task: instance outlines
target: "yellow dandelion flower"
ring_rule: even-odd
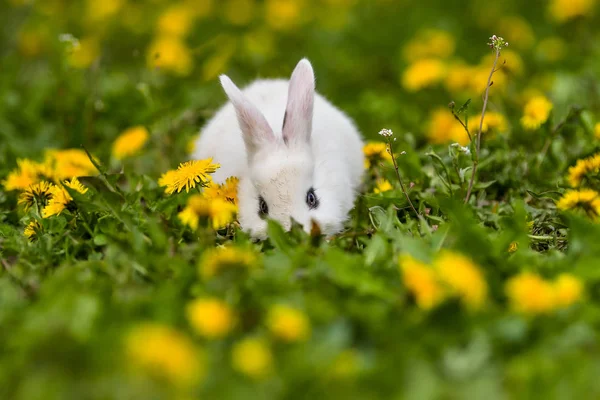
[[[184,3],[175,5],[168,8],[159,16],[157,24],[157,29],[160,34],[165,35],[174,35],[172,36],[182,37],[187,35],[191,29],[194,17],[193,7]]]
[[[45,155],[45,165],[52,169],[54,175],[54,179],[58,181],[76,177],[94,175],[98,174],[98,171],[84,150],[76,149],[65,149],[61,150],[48,150]]]
[[[421,59],[408,66],[402,76],[402,82],[403,86],[407,91],[414,92],[436,85],[444,79],[446,72],[446,68],[443,62],[437,59]]]
[[[555,280],[554,285],[555,294],[556,298],[555,299],[557,307],[567,307],[581,300],[584,292],[584,286],[581,280],[570,274],[563,273]]]
[[[33,220],[25,227],[24,231],[24,235],[31,241],[35,240],[38,233],[39,232],[40,232],[42,228],[38,221]]]
[[[148,140],[149,136],[148,130],[142,126],[136,126],[127,129],[119,135],[112,145],[112,153],[113,157],[119,160],[132,156],[138,153]]]
[[[547,121],[553,106],[551,102],[545,96],[540,96],[530,99],[525,106],[523,117],[521,119],[521,123],[524,128],[530,130],[538,129],[541,125]]]
[[[232,349],[232,364],[234,369],[247,376],[254,379],[263,379],[271,373],[273,366],[273,355],[268,345],[265,340],[258,338],[246,338],[234,345]]]
[[[374,193],[378,194],[381,193],[388,191],[393,190],[393,187],[389,181],[385,179],[379,179],[376,181],[376,185],[374,189]]]
[[[387,144],[382,142],[369,142],[363,146],[363,152],[366,157],[375,158],[382,158],[387,157],[391,159],[391,155],[387,152]]]
[[[580,190],[567,190],[557,203],[557,208],[563,210],[583,210],[586,214],[592,218],[596,218],[600,217],[600,194],[594,190],[588,189],[584,189]]]
[[[600,139],[600,122],[599,122],[594,125],[594,135],[596,139]]]
[[[234,217],[237,211],[237,206],[230,201],[220,198],[209,199],[201,195],[194,195],[189,198],[187,206],[179,214],[179,218],[183,224],[188,226],[194,230],[198,228],[201,218],[211,219],[213,229],[219,229],[224,227],[234,221]]]
[[[514,241],[510,243],[507,251],[510,253],[513,253],[517,251],[518,249],[518,243],[515,241]]]
[[[465,305],[471,309],[480,309],[484,304],[486,300],[488,291],[487,284],[478,266],[468,258],[460,254],[449,251],[442,251],[436,258],[434,262],[434,266],[439,274],[440,280],[450,287],[451,291],[457,294]]]
[[[436,271],[432,267],[421,262],[407,255],[400,256],[400,269],[404,284],[414,297],[417,304],[421,309],[428,310],[434,308],[443,301],[446,295],[444,289],[440,284],[436,275]]]
[[[256,255],[251,251],[235,247],[220,247],[216,249],[206,251],[201,258],[199,265],[199,271],[201,276],[205,279],[211,278],[225,270],[249,270],[258,267],[258,260]]]
[[[569,168],[568,173],[568,178],[569,182],[572,187],[579,187],[582,183],[585,178],[592,177],[596,177],[600,172],[600,153],[591,156],[584,159],[577,160],[575,166]]]
[[[237,206],[226,200],[218,199],[214,199],[209,201],[210,207],[210,213],[209,217],[212,222],[213,229],[220,229],[226,226],[231,223],[235,220],[235,216],[237,212]]]
[[[213,173],[221,166],[218,164],[212,164],[212,158],[209,159],[188,161],[180,164],[176,170],[169,171],[161,176],[158,182],[160,186],[164,186],[166,194],[178,193],[185,188],[188,193],[190,188],[195,188],[197,184],[205,187],[212,180],[209,174]]]
[[[60,185],[55,185],[51,187],[50,194],[51,197],[44,209],[42,211],[42,217],[47,218],[55,215],[59,215],[62,211],[71,207],[73,199],[72,197],[64,187],[65,186],[82,194],[86,193],[88,189],[77,180],[77,178],[73,178],[69,181],[63,181],[64,186]]]
[[[552,0],[549,5],[549,10],[550,14],[555,21],[562,23],[577,17],[582,17],[591,15],[595,6],[595,0]]]
[[[298,26],[302,22],[304,2],[303,0],[267,0],[265,6],[265,20],[268,26],[275,30],[283,31],[284,30],[290,30]]]
[[[86,187],[82,184],[80,182],[77,178],[71,178],[73,179],[63,181],[63,184],[73,190],[81,194],[83,194],[87,193],[88,189],[87,187]]]
[[[68,63],[75,68],[82,69],[90,67],[98,58],[100,54],[100,42],[98,38],[90,36],[89,37],[85,37],[79,40],[79,44],[73,48],[68,56]]]
[[[365,157],[364,161],[365,169],[368,169],[373,164],[383,160],[388,161],[392,161],[391,155],[387,149],[387,144],[382,142],[369,142],[364,145],[363,150]]]
[[[403,48],[403,55],[406,60],[410,62],[414,62],[421,59],[428,58],[446,58],[451,56],[454,52],[456,44],[454,37],[448,32],[442,30],[432,29],[428,29],[420,32]]]
[[[201,356],[190,339],[178,331],[170,327],[156,323],[145,323],[137,326],[128,333],[125,340],[125,350],[131,364],[149,374],[167,381],[172,384],[186,386],[193,384],[203,376],[203,369],[200,362]]]
[[[150,68],[158,68],[182,76],[187,76],[191,72],[193,65],[193,59],[190,50],[183,40],[174,36],[159,36],[151,43],[147,51],[147,63]]]
[[[256,6],[255,0],[226,0],[223,9],[224,17],[226,21],[233,25],[242,26],[248,25],[254,18]]]
[[[227,304],[216,298],[197,298],[187,305],[186,312],[187,318],[191,325],[197,333],[208,338],[221,338],[227,335],[233,328],[235,321],[233,312]]]
[[[206,198],[211,199],[220,199],[228,201],[236,205],[237,206],[238,202],[237,198],[239,179],[236,177],[230,177],[222,184],[218,184],[212,183],[203,190],[203,194]]]
[[[170,170],[163,174],[162,174],[158,181],[159,186],[165,187],[165,193],[170,194],[176,192],[175,183],[178,178],[178,170]]]
[[[6,178],[2,183],[6,191],[20,190],[24,190],[37,182],[40,178],[40,164],[27,159],[17,159],[17,168],[9,173]]]
[[[530,272],[523,272],[507,281],[505,288],[506,293],[510,301],[512,307],[515,311],[527,314],[539,314],[546,313],[554,309],[556,298],[553,285],[542,278],[538,275]]]
[[[51,183],[43,181],[31,185],[19,195],[18,204],[23,206],[25,211],[28,211],[33,205],[37,203],[41,208],[45,207],[48,202],[52,197],[51,190],[54,185]]]
[[[67,208],[71,200],[71,197],[65,189],[61,185],[57,185],[52,188],[51,193],[51,199],[42,211],[42,217],[47,218],[56,215],[58,215]]]
[[[183,224],[195,230],[197,229],[201,218],[205,217],[207,219],[210,214],[210,202],[199,195],[195,195],[188,199],[188,203],[186,207],[178,214],[178,217]]]
[[[269,329],[274,336],[286,342],[295,342],[307,340],[309,338],[311,329],[309,320],[304,313],[294,308],[284,305],[274,305],[269,310],[266,323]]]
[[[462,145],[465,145],[469,143],[469,137],[462,125],[458,122],[447,108],[438,108],[432,112],[429,121],[426,132],[430,142],[437,144],[443,144],[451,142],[456,142]]]

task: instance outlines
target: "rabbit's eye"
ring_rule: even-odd
[[[263,196],[259,196],[259,216],[263,217],[267,215],[268,215],[268,206],[266,202],[262,197]]]
[[[310,209],[316,209],[319,205],[319,201],[315,193],[313,188],[312,188],[308,190],[306,198],[306,202]]]

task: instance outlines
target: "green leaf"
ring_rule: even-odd
[[[269,239],[275,248],[287,254],[289,254],[293,249],[293,245],[290,240],[287,234],[284,230],[282,226],[276,221],[269,219],[267,222],[268,226],[267,230]]]

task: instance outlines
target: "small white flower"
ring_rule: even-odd
[[[389,129],[383,129],[379,132],[379,136],[380,135],[384,137],[389,137],[393,136],[393,131]]]
[[[451,146],[452,147],[456,148],[458,151],[464,153],[465,155],[469,155],[471,154],[470,149],[466,146],[461,146],[460,144],[456,143],[452,143]]]
[[[490,42],[488,44],[491,48],[499,51],[503,48],[508,46],[508,42],[505,41],[504,38],[494,35],[493,35],[489,38]]]
[[[59,41],[63,43],[67,43],[71,48],[71,49],[75,49],[79,47],[80,43],[78,39],[70,33],[63,33],[59,35]]]

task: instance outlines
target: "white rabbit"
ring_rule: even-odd
[[[341,231],[354,202],[363,175],[364,165],[361,136],[354,124],[347,116],[315,91],[314,73],[310,61],[303,59],[297,65],[289,81],[279,79],[257,80],[242,91],[225,75],[220,76],[220,82],[229,100],[204,127],[195,147],[194,159],[211,158],[222,165],[213,176],[214,182],[221,183],[230,176],[236,176],[240,179],[238,191],[240,225],[255,238],[264,239],[267,235],[267,217],[276,220],[289,231],[292,219],[300,223],[309,232],[314,219],[324,234],[331,235]]]

